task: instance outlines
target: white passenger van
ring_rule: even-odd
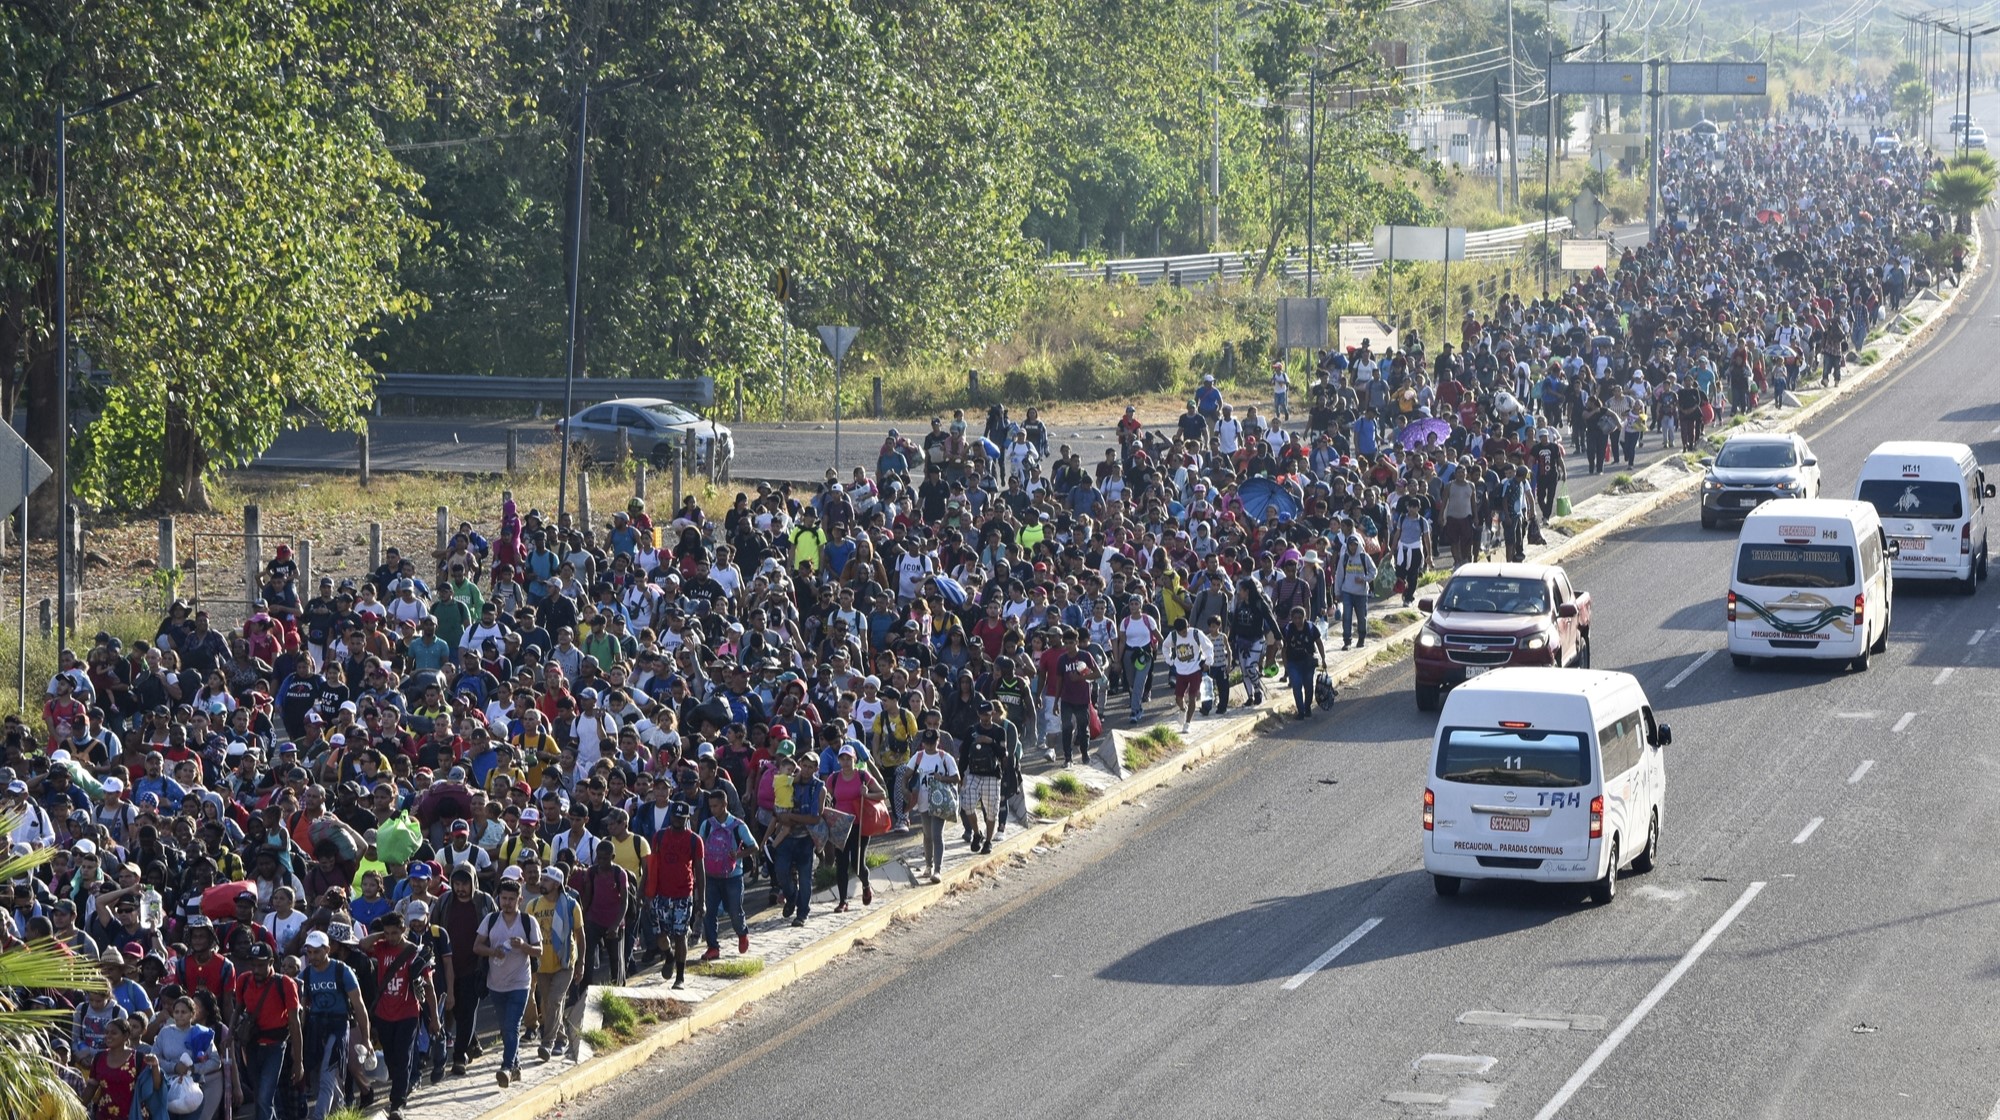
[[[1726,610],[1727,646],[1734,664],[1745,668],[1761,656],[1846,660],[1857,670],[1867,670],[1871,655],[1886,649],[1894,579],[1890,568],[1895,546],[1886,539],[1874,507],[1865,502],[1828,499],[1796,499],[1765,503],[1745,518],[1730,576]]]
[[[1972,594],[1986,577],[1988,539],[1985,500],[1995,495],[1971,449],[1961,442],[1893,441],[1880,444],[1863,463],[1854,497],[1873,505],[1888,536],[1900,548],[1891,565],[1898,579],[1955,580],[1964,593]]]
[[[1456,895],[1465,879],[1505,879],[1561,883],[1589,883],[1592,899],[1607,904],[1615,896],[1618,869],[1627,863],[1640,872],[1652,871],[1658,855],[1665,782],[1662,748],[1671,743],[1671,728],[1659,723],[1637,679],[1627,673],[1564,668],[1506,667],[1472,678],[1448,692],[1436,734],[1423,802],[1424,864],[1440,896]]]

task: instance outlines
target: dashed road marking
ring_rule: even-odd
[[[1905,712],[1892,728],[1892,733],[1901,733],[1913,722],[1916,712]]]
[[[1847,780],[1847,784],[1856,784],[1871,770],[1874,764],[1874,760],[1864,760],[1856,767]]]
[[[1534,1120],[1552,1120],[1658,1004],[1699,960],[1767,885],[1765,881],[1754,881],[1731,907],[1717,920],[1584,1062],[1535,1116]]]
[[[1412,1070],[1419,1073],[1429,1072],[1463,1076],[1483,1076],[1497,1064],[1497,1058],[1483,1055],[1457,1055],[1437,1053],[1429,1053],[1421,1056],[1413,1061]]]
[[[1464,1025],[1537,1030],[1566,1031],[1601,1031],[1607,1024],[1606,1017],[1596,1015],[1541,1014],[1474,1010],[1460,1015],[1456,1021]]]
[[[1283,985],[1283,989],[1288,991],[1298,989],[1313,976],[1354,945],[1383,921],[1382,917],[1374,917],[1365,921]]]
[[[1693,662],[1668,682],[1664,687],[1668,690],[1676,688],[1711,659],[1715,656],[1718,651],[1712,649],[1703,653]]]
[[[1941,669],[1933,681],[1934,686],[1942,685],[1955,671],[1955,667],[1946,667]]]
[[[1810,820],[1797,836],[1791,842],[1796,845],[1801,845],[1807,842],[1810,838],[1824,822],[1824,817],[1815,817]]]
[[[1972,634],[1967,644],[1970,645],[1976,645],[1981,642],[1988,631],[1985,629],[1979,629]]]

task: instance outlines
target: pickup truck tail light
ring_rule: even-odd
[[[1423,796],[1422,824],[1425,831],[1434,831],[1435,794],[1432,790],[1427,788]]]
[[[1589,836],[1593,839],[1601,839],[1603,834],[1603,821],[1604,799],[1601,795],[1593,798],[1590,803],[1589,826]]]

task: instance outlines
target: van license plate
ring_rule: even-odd
[[[1495,831],[1520,832],[1528,832],[1530,827],[1530,819],[1525,817],[1507,816],[1494,816],[1490,818],[1490,828]]]
[[[1902,551],[1911,552],[1922,552],[1927,550],[1928,538],[1896,538]]]

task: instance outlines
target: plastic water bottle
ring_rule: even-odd
[[[154,887],[148,885],[142,894],[141,923],[145,928],[159,929],[163,924],[163,898]]]

